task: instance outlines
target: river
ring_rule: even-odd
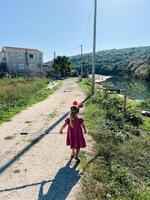
[[[139,80],[127,77],[113,77],[109,79],[104,82],[103,84],[108,84],[113,86],[113,88],[117,88],[122,90],[126,90],[128,96],[129,96],[135,99],[139,100],[150,99],[150,82],[142,80]]]

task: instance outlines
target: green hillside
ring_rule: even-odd
[[[137,78],[141,78],[143,79],[150,80],[150,45],[146,47],[127,48],[123,49],[116,49],[108,50],[98,51],[96,55],[96,73],[99,73],[109,75],[131,75]],[[92,61],[92,55],[93,54],[89,53],[83,55],[83,63],[85,68],[88,67],[90,72],[91,71]],[[81,57],[82,56],[78,55],[76,56],[70,57],[70,60],[73,66],[78,66],[81,61]]]

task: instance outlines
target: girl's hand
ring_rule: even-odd
[[[59,132],[60,134],[64,134],[63,133],[64,128],[67,126],[67,123],[64,123]]]
[[[84,134],[88,133],[87,132],[86,128],[84,124],[82,124],[82,126]]]

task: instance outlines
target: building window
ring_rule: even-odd
[[[6,62],[6,57],[2,57],[2,62]]]
[[[32,69],[34,69],[35,65],[36,64],[29,64],[29,68]]]
[[[18,58],[23,58],[23,53],[18,53]]]
[[[24,64],[20,64],[18,65],[20,70],[23,70],[24,68]]]
[[[34,55],[33,54],[29,54],[29,58],[34,58]]]

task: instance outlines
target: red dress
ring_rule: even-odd
[[[68,125],[67,134],[66,144],[69,145],[70,145],[71,150],[72,148],[77,149],[86,147],[86,143],[84,137],[81,125],[82,125],[84,121],[82,118],[78,118],[78,117],[74,120],[73,125],[73,129],[70,125],[70,120],[68,117],[65,121],[67,124]]]

